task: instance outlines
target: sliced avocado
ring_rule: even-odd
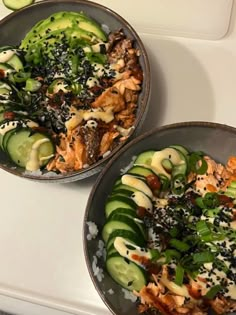
[[[87,31],[92,33],[103,41],[107,41],[107,36],[100,26],[95,20],[90,18],[82,12],[79,13],[75,12],[65,12],[64,18],[65,17],[69,14],[70,17],[74,17],[76,22],[79,27]]]
[[[68,12],[60,12],[52,15],[51,16],[35,25],[22,41],[20,48],[24,49],[28,47],[31,43],[40,40],[46,36],[46,35],[50,34],[55,31],[64,30],[68,28],[76,29],[77,28],[82,29],[87,32],[91,33],[95,36],[101,40],[106,41],[107,39],[106,35],[101,28],[96,22],[89,18],[85,15],[80,13]]]

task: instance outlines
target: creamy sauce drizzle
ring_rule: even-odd
[[[37,140],[32,146],[30,154],[29,159],[26,164],[26,170],[31,171],[35,171],[39,169],[42,163],[42,161],[46,160],[54,156],[55,155],[51,155],[46,157],[39,158],[39,150],[41,145],[47,142],[51,142],[50,141],[48,138],[44,138],[44,139]]]

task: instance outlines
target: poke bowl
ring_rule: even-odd
[[[236,283],[236,263],[235,259],[236,247],[236,129],[225,125],[205,122],[186,122],[164,126],[143,134],[127,144],[108,163],[97,179],[89,198],[84,219],[84,253],[90,276],[98,293],[111,312],[116,315],[161,314],[207,314],[212,311],[218,314],[236,314],[236,297],[235,293]]]
[[[18,176],[38,181],[57,182],[68,182],[83,179],[99,172],[111,156],[133,137],[144,121],[147,110],[150,91],[150,73],[148,57],[142,41],[129,23],[113,11],[99,4],[81,0],[49,0],[39,2],[11,14],[0,22],[1,35],[0,42],[0,167],[4,170]]]

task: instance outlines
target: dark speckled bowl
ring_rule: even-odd
[[[218,161],[224,163],[230,155],[236,155],[236,128],[231,127],[219,124],[203,122],[188,122],[182,123],[174,124],[158,128],[136,138],[120,150],[108,163],[97,179],[89,198],[84,219],[84,251],[88,269],[92,280],[99,294],[104,302],[113,314],[118,315],[138,315],[137,309],[135,304],[129,300],[125,299],[121,287],[114,282],[105,270],[103,258],[98,258],[98,266],[104,270],[104,278],[101,283],[94,275],[92,266],[93,258],[97,251],[99,239],[101,240],[101,233],[93,240],[87,240],[88,229],[87,222],[92,220],[97,226],[100,233],[105,222],[104,207],[106,199],[111,192],[114,182],[120,175],[121,170],[129,165],[133,157],[146,150],[158,150],[163,148],[172,144],[181,144],[194,151],[203,151]],[[115,294],[109,294],[111,288]]]
[[[47,17],[51,14],[61,11],[83,11],[96,20],[98,23],[107,25],[110,30],[116,30],[122,28],[128,37],[134,40],[141,53],[140,61],[144,75],[144,81],[141,93],[139,97],[138,104],[137,116],[134,128],[130,134],[130,139],[134,137],[138,129],[144,121],[145,116],[148,105],[150,90],[150,71],[148,58],[144,47],[139,37],[131,25],[120,16],[111,10],[101,5],[89,1],[77,0],[48,0],[34,4],[19,11],[11,14],[1,21],[0,22],[0,46],[7,45],[15,45],[19,44],[21,40],[36,22]],[[0,167],[6,171],[18,176],[37,181],[58,182],[69,182],[89,177],[99,172],[112,155],[119,151],[124,144],[121,144],[113,150],[111,154],[93,165],[83,170],[60,175],[53,175],[52,173],[41,175],[25,174],[24,170],[13,165],[5,156],[1,151],[0,153]]]

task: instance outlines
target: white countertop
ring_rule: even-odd
[[[84,260],[82,241],[82,222],[87,199],[95,178],[69,184],[40,184],[17,178],[0,170],[1,183],[0,230],[0,309],[18,314],[31,315],[62,315],[66,312],[83,315],[88,314],[105,315],[109,313],[92,284]],[[236,3],[234,3],[229,32],[220,40],[209,40],[169,36],[153,32],[139,33],[147,49],[150,59],[153,78],[153,86],[149,112],[143,130],[147,130],[151,127],[182,121],[199,120],[218,122],[236,126],[236,85]],[[9,13],[0,2],[0,18]],[[126,19],[134,16],[134,12],[127,13]]]

